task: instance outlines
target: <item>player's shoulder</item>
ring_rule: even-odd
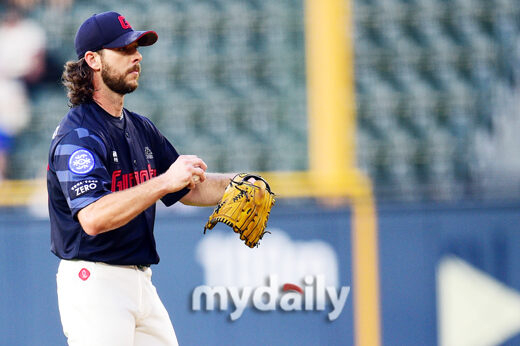
[[[61,144],[77,144],[81,142],[91,142],[95,143],[102,142],[103,134],[103,126],[94,120],[97,118],[89,115],[92,111],[87,103],[78,106],[71,108],[65,117],[61,121],[55,130],[52,137],[51,148]]]

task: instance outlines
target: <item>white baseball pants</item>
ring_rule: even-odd
[[[64,334],[70,346],[136,346],[179,345],[168,314],[158,295],[154,286],[151,281],[152,271],[149,267],[140,269],[136,266],[120,266],[101,263],[76,260],[61,260],[57,275],[57,287],[59,307]]]

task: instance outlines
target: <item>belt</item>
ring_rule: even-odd
[[[126,265],[110,264],[103,262],[92,262],[96,264],[101,264],[103,265],[120,267],[131,268],[135,268],[140,270],[141,271],[145,271],[152,265],[148,264],[130,265]],[[90,262],[87,260],[77,259],[73,259],[69,260],[62,259],[62,260],[67,261],[81,261]]]

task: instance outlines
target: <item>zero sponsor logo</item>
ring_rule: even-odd
[[[94,157],[88,150],[84,149],[79,149],[74,151],[70,157],[68,162],[69,170],[76,174],[84,175],[92,171],[95,166],[95,162]]]
[[[100,185],[99,186],[99,181],[96,179],[91,179],[87,180],[81,181],[72,186],[71,189],[72,193],[71,194],[71,199],[73,199],[79,197],[84,194],[90,191],[97,190]]]

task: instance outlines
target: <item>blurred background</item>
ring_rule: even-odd
[[[271,171],[307,169],[307,123],[303,1],[119,1],[27,0],[2,3],[2,79],[20,80],[27,91],[24,117],[7,110],[1,114],[17,125],[2,131],[13,135],[7,179],[32,179],[41,177],[45,169],[49,138],[67,109],[62,86],[58,83],[64,61],[74,59],[73,40],[78,26],[93,13],[119,8],[136,28],[154,28],[161,38],[152,49],[143,49],[143,72],[139,91],[127,98],[128,108],[147,114],[182,152],[199,154],[217,171],[250,170]],[[519,145],[517,111],[519,4],[512,0],[449,0],[444,1],[422,0],[352,1],[356,92],[358,165],[374,182],[378,200],[457,200],[467,198],[516,198],[520,189],[519,158],[515,150]],[[18,20],[9,15],[10,3],[23,3]],[[15,100],[6,103],[12,108]]]
[[[520,117],[520,1],[508,0],[344,0],[351,22],[346,21],[344,33],[352,42],[352,60],[345,62],[354,68],[355,137],[357,169],[370,181],[379,237],[377,279],[381,343],[391,345],[514,345],[520,343]],[[65,90],[59,82],[64,62],[75,59],[73,44],[77,27],[92,14],[112,10],[122,13],[136,30],[154,29],[160,40],[152,47],[144,48],[139,90],[126,97],[126,107],[149,117],[180,152],[197,154],[215,171],[309,172],[308,81],[306,47],[306,1],[294,0],[0,0],[0,263],[0,288],[0,328],[6,345],[56,345],[66,343],[60,331],[53,277],[58,261],[50,254],[44,180],[51,134],[68,110]],[[332,205],[303,192],[304,198],[286,198],[281,194],[269,224],[287,233],[293,243],[319,240],[331,246],[339,264],[336,282],[342,285],[353,285],[351,232],[355,232],[349,198]],[[157,271],[157,288],[168,292],[181,262],[193,270],[185,291],[204,283],[204,269],[194,256],[201,237],[200,228],[210,211],[178,207],[159,210],[158,239],[164,239],[165,255]],[[274,334],[273,339],[259,337],[258,344],[325,344],[350,345],[355,343],[354,289],[341,318],[330,324],[317,314],[253,314],[243,317],[266,324],[261,332]],[[165,298],[169,313],[181,310],[179,319],[173,318],[181,344],[251,344],[223,314],[195,314],[187,308],[187,292],[176,298]],[[195,330],[209,321],[236,338],[232,341],[215,330],[201,343]],[[166,229],[195,229],[178,237]],[[273,333],[281,325],[288,329]]]

